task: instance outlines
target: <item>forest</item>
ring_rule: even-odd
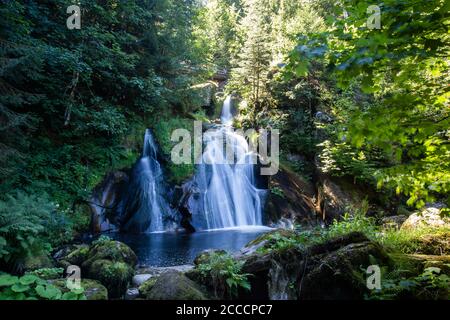
[[[361,0],[0,0],[0,300],[450,300],[450,2],[445,0],[385,0],[378,2]],[[195,151],[181,164],[173,160],[182,136],[190,135],[203,152],[204,162],[195,162]],[[231,145],[231,156],[244,163],[226,163],[221,141]],[[276,162],[276,172],[264,176],[262,169],[269,167],[268,158]],[[251,129],[252,134],[244,138],[237,132]],[[260,141],[259,149],[252,149],[253,141]]]

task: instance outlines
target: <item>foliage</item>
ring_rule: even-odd
[[[67,292],[63,293],[60,289],[35,275],[29,274],[20,277],[13,276],[5,273],[0,275],[0,300],[85,300],[84,290],[83,288],[77,289],[72,289]]]
[[[64,274],[64,269],[62,268],[42,268],[40,269],[34,270],[30,272],[25,273],[27,274],[34,275],[40,278],[45,280],[49,280],[61,278]]]
[[[193,174],[194,168],[192,164],[185,164],[175,165],[171,160],[170,162],[172,148],[181,141],[172,141],[171,138],[172,132],[177,129],[187,129],[191,134],[191,139],[193,136],[193,132],[194,120],[185,119],[180,117],[171,117],[169,118],[161,118],[153,125],[155,137],[159,143],[163,159],[169,174],[168,177],[171,182],[180,183],[187,179]]]
[[[450,278],[447,274],[441,273],[441,269],[436,267],[429,267],[424,269],[421,274],[411,278],[389,279],[383,279],[382,284],[382,289],[373,291],[367,298],[373,300],[385,300],[402,298],[411,298],[429,300],[447,300],[450,298],[449,294],[450,290]]]
[[[412,254],[418,253],[427,254],[441,254],[447,250],[449,245],[450,231],[449,227],[434,228],[426,227],[411,229],[406,230],[402,229],[398,230],[390,229],[383,231],[380,241],[383,245],[390,249],[399,251],[403,253]]]
[[[92,242],[92,246],[100,245],[109,244],[112,240],[109,236],[105,235],[100,235],[97,239]]]
[[[241,33],[237,25],[239,17],[240,1],[226,0],[211,0],[201,7],[196,16],[194,28],[194,44],[196,48],[203,55],[207,57],[205,59],[212,71],[224,70],[231,68],[231,61],[236,57]]]
[[[382,29],[370,29],[366,23],[368,19],[367,9],[372,3],[365,0],[347,0],[341,2],[342,6],[333,7],[327,30],[302,37],[297,46],[291,53],[285,70],[289,79],[293,76],[306,76],[317,60],[324,63],[331,69],[341,87],[348,87],[355,78],[359,78],[361,90],[373,96],[375,103],[369,105],[359,104],[359,108],[352,110],[346,124],[348,138],[357,149],[381,149],[389,160],[389,166],[377,170],[378,186],[392,188],[409,196],[408,205],[415,204],[419,207],[441,195],[446,195],[450,189],[449,178],[450,155],[448,140],[449,117],[448,112],[449,93],[447,84],[450,76],[448,63],[449,47],[448,25],[450,21],[448,6],[445,1],[384,1],[381,10]],[[341,15],[344,7],[348,15]]]
[[[8,195],[6,201],[0,201],[0,257],[1,265],[10,270],[17,271],[22,269],[24,262],[28,256],[33,255],[46,254],[51,248],[71,239],[71,225],[64,221],[56,211],[55,205],[48,200],[45,196],[28,195],[19,191],[15,197]]]
[[[232,298],[237,296],[239,287],[246,290],[250,290],[250,284],[248,280],[250,274],[242,273],[242,269],[244,261],[235,260],[232,256],[227,253],[218,253],[214,252],[209,256],[208,261],[202,263],[196,267],[203,277],[210,277],[217,297],[227,297]]]
[[[276,186],[272,186],[270,189],[270,191],[271,193],[276,195],[282,198],[286,198],[285,197],[283,190],[280,187]]]
[[[66,8],[74,3],[67,0],[46,1],[28,1],[26,5],[19,1],[7,1],[0,7],[0,123],[0,175],[2,196],[17,188],[24,189],[31,193],[45,192],[65,210],[78,214],[73,204],[85,199],[107,171],[129,166],[139,155],[138,147],[146,127],[162,114],[170,114],[174,111],[187,112],[194,96],[190,87],[200,74],[195,67],[200,58],[191,49],[192,21],[198,8],[195,1],[184,1],[182,6],[175,0],[147,1],[80,1],[82,28],[70,30],[66,27]]]

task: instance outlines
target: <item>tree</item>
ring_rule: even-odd
[[[311,62],[322,58],[333,71],[341,87],[345,88],[358,79],[364,92],[372,95],[375,100],[370,106],[365,105],[353,111],[345,126],[349,129],[345,136],[358,148],[381,149],[390,160],[390,166],[378,170],[379,187],[385,185],[409,196],[408,204],[422,206],[427,201],[435,199],[441,195],[448,195],[450,190],[449,107],[450,90],[448,86],[450,77],[449,66],[450,37],[448,35],[448,27],[450,23],[450,8],[448,2],[438,0],[432,1],[384,1],[381,10],[381,30],[368,28],[368,9],[371,3],[363,0],[341,0],[342,7],[337,7],[327,31],[323,33],[317,33],[303,39],[292,53],[286,70],[288,74],[306,75]],[[343,7],[347,12],[349,17],[342,17]]]

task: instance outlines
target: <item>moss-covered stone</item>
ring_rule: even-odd
[[[55,257],[57,261],[58,266],[65,268],[71,265],[75,265],[80,266],[88,258],[89,250],[89,246],[84,244],[82,245],[74,245],[63,248],[56,253]]]
[[[41,253],[43,254],[35,255],[31,255],[27,257],[24,261],[23,266],[23,271],[31,271],[46,268],[51,268],[55,266],[54,261],[45,253]]]
[[[194,260],[194,264],[197,265],[203,264],[208,262],[209,261],[211,256],[215,254],[226,254],[226,250],[210,249],[208,250],[206,250],[197,255],[197,256]]]
[[[297,236],[297,234],[295,231],[286,229],[276,229],[278,230],[273,230],[263,234],[259,236],[255,239],[249,242],[245,247],[250,247],[264,243],[271,240],[275,237],[279,236],[280,237],[289,238],[293,238]]]
[[[151,289],[152,289],[158,278],[158,276],[154,276],[156,277],[152,277],[147,280],[140,286],[139,287],[139,291],[141,295],[145,297],[146,296],[148,295]]]
[[[131,266],[124,262],[118,261],[114,261],[103,259],[94,261],[87,270],[88,277],[98,280],[108,289],[109,297],[112,298],[118,298],[122,296],[125,292],[128,286],[131,281],[134,274],[134,270]]]
[[[90,247],[87,258],[82,264],[83,267],[88,268],[97,260],[109,260],[119,262],[123,262],[133,267],[135,267],[137,263],[137,257],[135,253],[126,245],[118,241],[107,240],[94,244]]]
[[[151,300],[204,300],[207,298],[198,285],[188,278],[182,273],[174,271],[165,273],[156,278],[152,278],[145,282],[140,288],[141,295],[146,299]]]
[[[84,294],[87,300],[108,300],[108,292],[105,286],[104,286],[98,281],[90,279],[81,279],[81,286],[84,290]],[[57,280],[48,281],[56,286],[64,293],[70,291],[67,287],[65,279],[61,279]]]

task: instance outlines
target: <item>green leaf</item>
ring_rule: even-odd
[[[57,288],[51,285],[45,285],[47,286],[39,285],[35,288],[37,294],[41,297],[47,299],[56,299],[60,297],[61,297],[62,294],[60,290]]]
[[[67,292],[63,294],[61,299],[64,300],[78,300],[78,295],[72,291],[68,291],[70,292]]]
[[[19,282],[23,285],[28,285],[36,282],[41,279],[38,277],[34,275],[23,275],[19,280]]]
[[[18,282],[18,277],[9,275],[10,274],[2,274],[4,275],[0,275],[0,287],[5,286],[10,286]]]
[[[26,291],[30,289],[30,287],[29,285],[25,285],[20,283],[18,283],[14,284],[11,288],[11,290],[17,293],[25,292]]]

